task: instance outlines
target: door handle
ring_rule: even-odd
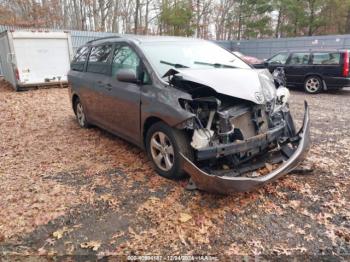
[[[110,91],[112,89],[112,85],[109,83],[107,84],[106,85],[106,89]]]

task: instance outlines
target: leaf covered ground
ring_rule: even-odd
[[[350,244],[350,89],[317,95],[308,95],[298,91],[292,91],[292,109],[299,125],[302,119],[304,98],[308,101],[311,109],[313,145],[303,167],[314,171],[307,173],[295,172],[255,192],[224,196],[214,195],[203,192],[184,190],[185,181],[171,181],[158,176],[152,169],[145,153],[134,146],[98,128],[82,129],[78,127],[71,108],[67,89],[44,89],[15,93],[2,81],[0,91],[0,251],[4,255],[91,255],[102,256],[126,254],[147,255],[211,255],[221,257],[230,257],[234,255],[314,255],[350,256]]]

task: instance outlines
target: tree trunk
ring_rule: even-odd
[[[78,31],[81,27],[81,20],[79,7],[77,1],[78,0],[73,0],[73,3],[75,15],[75,24],[74,28],[78,29]]]
[[[119,9],[119,1],[115,1],[114,9],[113,13],[112,26],[112,32],[119,33],[119,13],[118,15]]]
[[[350,34],[350,8],[349,6],[346,19],[345,32],[346,34]]]
[[[86,22],[86,13],[85,6],[83,2],[83,0],[80,0],[80,20],[81,18],[80,24],[81,22],[80,26],[80,30],[85,30]]]
[[[63,20],[64,18],[63,25],[64,29],[68,28],[68,7],[67,0],[64,0],[63,3],[62,10],[63,8]]]
[[[282,5],[279,9],[279,11],[276,27],[275,34],[275,38],[279,38],[280,34],[281,19],[282,17]]]
[[[144,22],[145,24],[144,29],[144,33],[145,35],[148,34],[149,16],[149,7],[150,1],[148,0],[146,2],[145,18]]]
[[[137,34],[138,30],[138,19],[140,4],[140,0],[136,0],[135,14],[134,29],[134,34]]]
[[[310,0],[312,1],[309,1],[310,5],[310,14],[309,23],[308,36],[312,36],[313,35],[313,31],[315,15],[314,4],[315,4],[314,0]]]
[[[242,17],[242,12],[243,0],[240,0],[239,6],[238,21],[238,32],[237,39],[240,40],[241,40],[242,23],[243,18]]]
[[[196,37],[199,37],[200,35],[200,0],[197,0],[196,3],[196,14],[197,12],[196,17]]]

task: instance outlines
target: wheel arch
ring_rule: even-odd
[[[181,130],[184,128],[179,125],[187,119],[185,118],[184,117],[185,120],[169,121],[167,121],[167,120],[157,116],[148,116],[143,122],[143,124],[141,124],[141,145],[145,148],[146,143],[146,139],[147,133],[150,127],[159,122],[161,122],[171,127],[176,129]]]
[[[151,126],[158,122],[160,122],[167,123],[161,119],[161,118],[153,116],[149,116],[144,122],[142,128],[142,146],[145,147],[146,147],[146,136],[148,131]]]
[[[304,84],[306,80],[306,79],[310,77],[315,76],[321,79],[321,81],[324,81],[323,76],[321,74],[317,73],[309,73],[305,75],[304,78]]]

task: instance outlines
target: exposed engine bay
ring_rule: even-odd
[[[193,118],[188,119],[178,127],[187,131],[191,139],[191,145],[196,154],[195,163],[187,162],[187,170],[197,188],[220,193],[228,193],[235,191],[246,191],[251,186],[235,186],[223,191],[222,186],[211,185],[206,182],[205,175],[217,178],[258,179],[266,174],[264,173],[259,174],[259,169],[267,166],[270,172],[277,168],[277,164],[285,162],[296,152],[301,138],[301,131],[297,133],[290,113],[288,104],[289,92],[287,88],[279,86],[274,95],[266,96],[262,92],[256,95],[256,102],[219,93],[212,88],[201,83],[195,82],[190,78],[178,75],[175,70],[169,76],[169,83],[173,86],[192,95],[192,100],[179,98],[179,103],[183,109],[193,114]]]

